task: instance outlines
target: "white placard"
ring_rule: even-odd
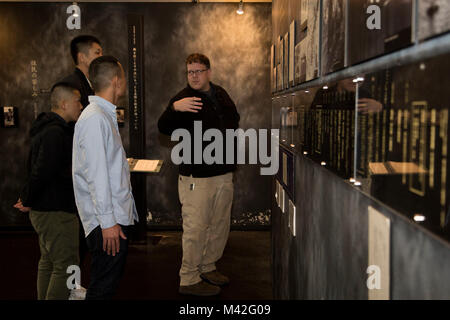
[[[279,184],[277,180],[275,180],[275,197],[277,205],[279,206]]]
[[[388,218],[372,207],[368,207],[368,261],[367,278],[368,296],[369,300],[390,300],[390,220]]]
[[[296,208],[293,202],[289,199],[289,225],[291,232],[291,233],[294,238],[296,235]]]

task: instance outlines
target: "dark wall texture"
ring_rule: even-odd
[[[35,115],[48,109],[49,96],[47,92],[55,82],[73,71],[73,63],[70,56],[69,47],[70,40],[79,34],[93,34],[101,40],[104,54],[113,55],[119,59],[128,73],[127,13],[137,13],[144,16],[145,69],[145,110],[147,159],[163,159],[165,163],[161,174],[147,176],[147,206],[150,213],[148,223],[155,226],[180,226],[181,218],[177,187],[177,168],[171,163],[169,139],[159,134],[156,125],[158,119],[172,97],[186,85],[184,60],[191,52],[201,52],[210,57],[213,71],[213,81],[226,89],[235,102],[241,117],[241,128],[270,128],[270,85],[269,70],[271,23],[271,4],[246,4],[244,16],[236,15],[236,4],[148,3],[144,4],[118,3],[79,3],[81,10],[81,30],[68,30],[66,24],[68,3],[0,3],[0,106],[16,106],[19,113],[19,128],[0,128],[0,226],[28,225],[28,219],[12,208],[26,175],[26,162],[29,144],[28,132]],[[258,166],[241,166],[235,174],[235,199],[233,207],[232,220],[234,226],[265,225],[270,224],[270,177],[260,176]],[[126,108],[126,124],[120,129],[126,153],[129,149],[128,99],[127,95],[117,104]],[[39,95],[33,97],[31,62],[36,60]]]
[[[418,227],[399,214],[360,192],[348,183],[311,160],[299,155],[295,159],[295,189],[294,200],[297,210],[296,226],[297,236],[292,238],[288,225],[288,215],[281,212],[273,198],[272,217],[272,236],[274,299],[367,299],[368,295],[366,270],[368,266],[368,209],[370,205],[391,220],[390,275],[390,297],[395,300],[410,299],[450,299],[450,278],[447,270],[450,265],[450,245],[424,229]]]

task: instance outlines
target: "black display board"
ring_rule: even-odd
[[[145,119],[144,70],[144,56],[143,49],[144,45],[143,32],[143,15],[129,14],[127,17],[128,25],[129,75],[129,107],[130,123],[129,127],[130,133],[130,157],[146,159]],[[140,221],[137,227],[137,240],[145,240],[146,220],[147,214],[146,191],[146,178],[145,174],[131,174],[131,182],[133,190],[133,194]]]
[[[348,32],[348,62],[350,66],[367,60],[408,46],[412,44],[412,0],[382,1],[378,3],[374,3],[370,0],[348,0],[349,9]],[[368,7],[374,5],[378,8],[379,15],[380,29],[369,29],[367,22],[374,13],[368,13]]]

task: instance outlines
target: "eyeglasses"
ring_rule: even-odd
[[[187,71],[188,76],[190,76],[199,75],[208,70],[209,69],[206,69],[202,70],[195,70]]]

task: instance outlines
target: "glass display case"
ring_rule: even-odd
[[[448,177],[449,167],[448,154],[449,142],[448,138],[450,98],[450,55],[446,54],[412,64],[390,68],[367,74],[360,74],[353,77],[287,94],[273,99],[273,128],[280,128],[280,146],[289,152],[310,158],[363,191],[445,239],[450,240]]]

